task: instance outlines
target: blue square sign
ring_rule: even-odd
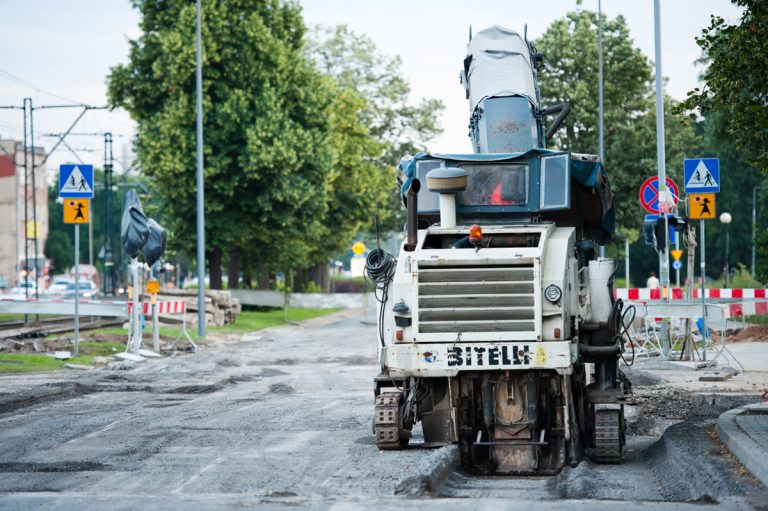
[[[718,193],[720,189],[719,158],[705,158],[703,159],[684,159],[684,189],[686,193]]]
[[[94,194],[93,179],[93,165],[83,165],[65,164],[60,166],[59,185],[59,197],[64,198],[93,198]]]

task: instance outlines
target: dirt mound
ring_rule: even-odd
[[[727,342],[764,342],[768,341],[768,325],[753,325],[742,329],[727,337]]]

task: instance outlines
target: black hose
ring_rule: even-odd
[[[379,312],[378,327],[381,346],[385,347],[384,336],[384,320],[385,306],[388,296],[388,290],[394,274],[396,266],[396,259],[389,253],[379,248],[370,251],[366,259],[365,269],[366,276],[375,283],[374,297],[380,303]]]
[[[589,359],[611,359],[620,355],[621,351],[621,347],[618,344],[606,346],[593,346],[581,343],[579,346],[579,353]]]

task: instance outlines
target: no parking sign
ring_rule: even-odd
[[[640,203],[646,211],[652,214],[667,213],[676,205],[679,199],[679,189],[674,181],[667,177],[666,180],[666,185],[671,194],[672,203],[664,211],[660,211],[660,202],[667,204],[667,200],[660,201],[660,192],[659,188],[658,177],[650,177],[641,185],[639,195]]]

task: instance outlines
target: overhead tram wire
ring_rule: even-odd
[[[45,89],[41,88],[34,84],[16,76],[6,70],[0,69],[0,78],[4,78],[9,81],[14,82],[18,85],[23,86],[40,93],[65,101],[75,104],[83,104],[84,102],[76,100],[48,91]]]

